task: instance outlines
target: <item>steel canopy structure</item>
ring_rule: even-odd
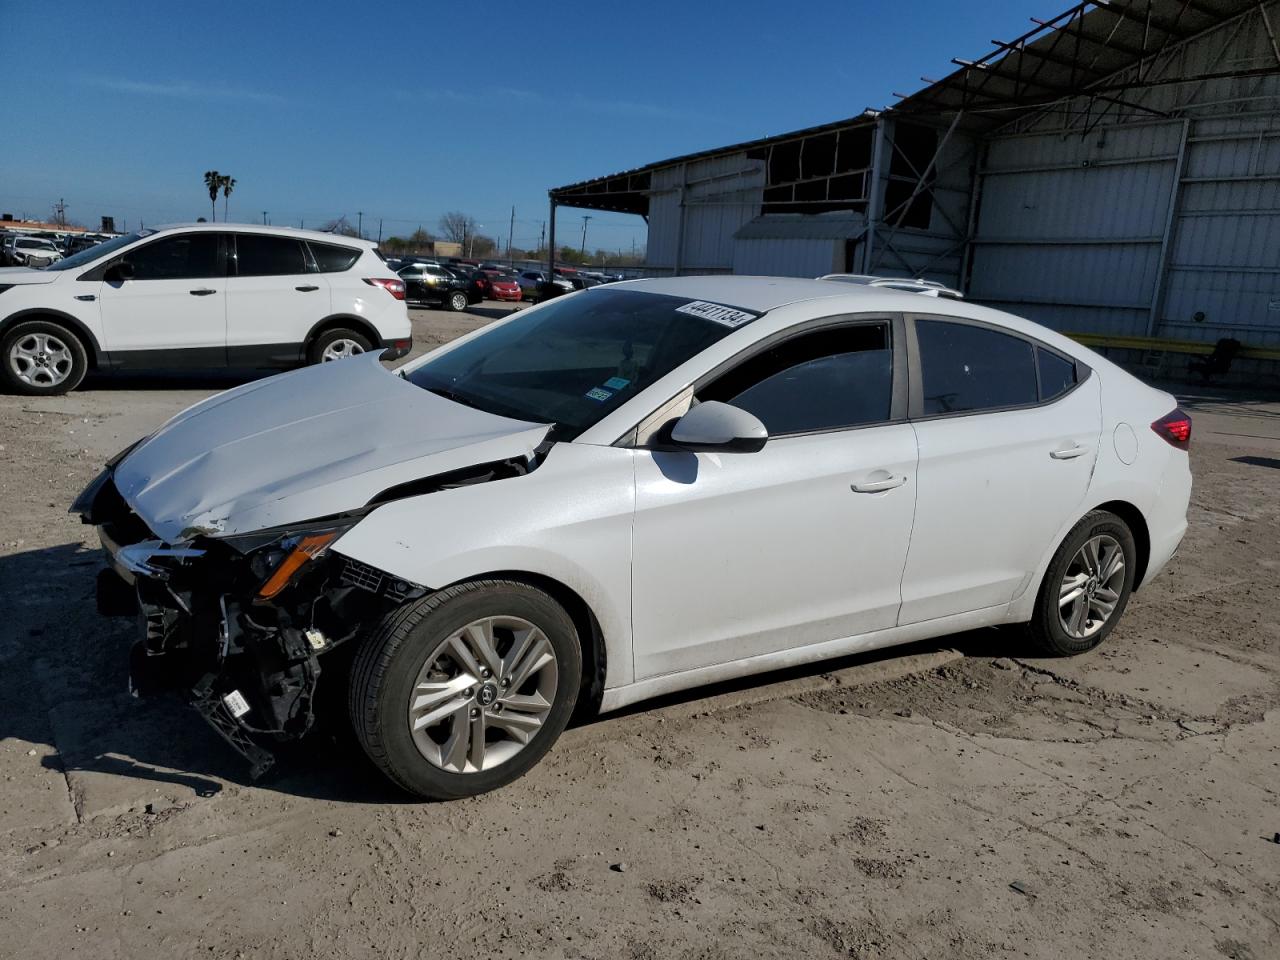
[[[550,190],[550,204],[641,215],[649,224],[648,265],[653,274],[726,272],[807,275],[830,272],[879,273],[932,279],[1069,332],[1209,342],[1230,335],[1258,348],[1280,349],[1280,4],[1273,0],[1115,0],[1077,4],[973,60],[956,59],[954,72],[887,107],[833,123],[678,157]]]

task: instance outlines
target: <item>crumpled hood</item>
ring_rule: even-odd
[[[169,543],[198,533],[235,534],[304,521],[359,508],[381,492],[397,484],[500,459],[530,455],[551,428],[481,412],[430,393],[385,370],[372,354],[359,358],[322,364],[237,387],[208,399],[177,415],[133,450],[115,467],[114,481],[124,499],[155,534]]]
[[[0,267],[0,285],[10,285],[45,284],[50,283],[57,279],[60,273],[56,271],[51,272],[24,266],[12,266],[10,267]]]

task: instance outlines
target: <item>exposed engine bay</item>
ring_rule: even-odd
[[[481,465],[401,485],[384,492],[360,509],[308,522],[232,536],[197,536],[171,543],[159,539],[122,497],[114,481],[114,468],[121,455],[82,493],[71,510],[97,529],[109,563],[97,580],[97,606],[102,616],[138,616],[141,632],[130,653],[130,691],[137,697],[171,692],[185,697],[226,741],[249,761],[254,779],[274,765],[270,744],[303,737],[315,722],[317,687],[326,655],[364,637],[392,610],[429,592],[428,585],[411,583],[330,550],[331,545],[380,503],[458,486],[523,475],[538,461],[518,459]]]

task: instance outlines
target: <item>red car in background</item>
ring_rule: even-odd
[[[502,301],[520,301],[522,297],[521,289],[516,277],[510,274],[497,274],[489,273],[489,295],[492,299]]]

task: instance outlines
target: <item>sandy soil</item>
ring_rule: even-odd
[[[123,690],[130,624],[100,620],[93,612],[94,543],[66,507],[106,457],[174,412],[233,380],[102,379],[69,397],[37,401],[0,396],[0,752],[0,954],[17,957],[679,957],[995,957],[1274,958],[1280,950],[1280,690],[1280,405],[1193,397],[1195,490],[1188,541],[1168,571],[1138,595],[1104,648],[1074,660],[1028,659],[1015,633],[986,631],[675,698],[571,729],[541,765],[513,787],[469,802],[418,804],[390,789],[341,737],[319,736],[295,749],[271,779],[250,785],[241,764],[192,713],[168,701],[132,701]],[[445,340],[490,319],[414,310],[420,343]]]

